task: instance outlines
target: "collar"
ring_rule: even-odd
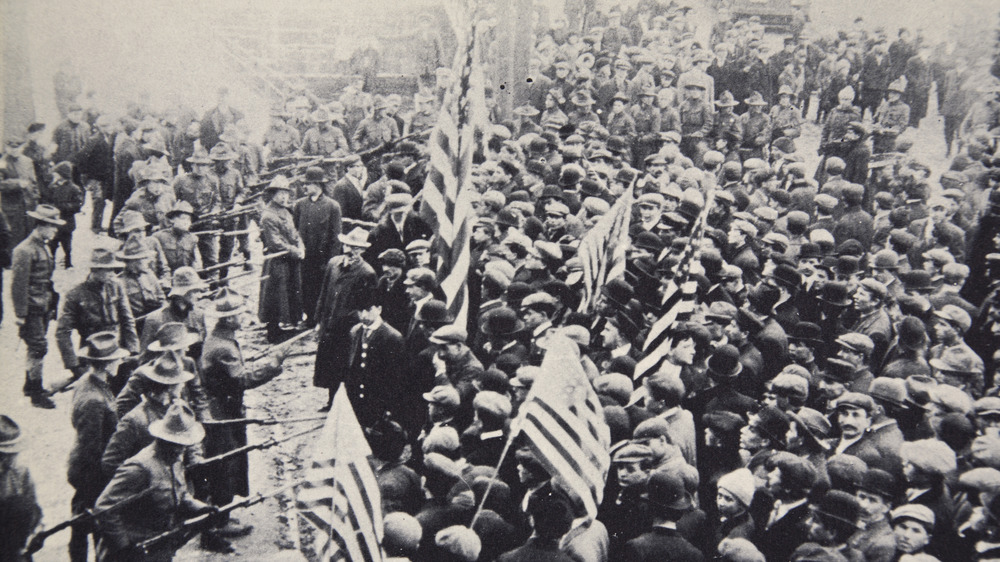
[[[848,440],[841,439],[835,449],[835,453],[840,454],[844,452],[847,448],[861,440],[864,435],[863,433],[856,438]]]
[[[912,503],[915,499],[931,490],[931,488],[910,488],[906,490],[906,497],[908,501]]]
[[[667,521],[654,525],[653,528],[657,530],[661,529],[673,531],[677,531],[677,523],[672,521]]]
[[[537,338],[542,335],[548,330],[552,327],[552,322],[547,320],[540,324],[534,329],[532,333],[534,338]]]
[[[676,415],[680,412],[681,408],[680,406],[674,406],[660,413],[657,417],[666,420]]]
[[[806,497],[786,504],[780,500],[776,500],[774,506],[774,517],[772,518],[772,522],[780,519],[786,515],[787,513],[796,508],[805,504],[807,500]]]
[[[612,358],[622,357],[628,355],[631,350],[631,345],[632,344],[628,343],[624,345],[615,349],[611,350],[610,354]]]
[[[480,441],[484,441],[488,439],[502,437],[503,435],[503,430],[501,429],[492,431],[480,433]]]
[[[433,296],[432,294],[428,294],[428,295],[414,302],[415,310],[420,310],[424,304],[425,304],[430,300],[432,300]]]
[[[364,328],[364,330],[369,337],[370,337],[372,333],[382,326],[384,322],[381,317],[377,318],[373,324]]]

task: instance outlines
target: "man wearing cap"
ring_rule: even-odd
[[[60,210],[60,216],[66,224],[60,226],[56,235],[49,243],[50,250],[55,258],[57,249],[61,244],[65,257],[65,266],[68,270],[73,266],[71,257],[72,251],[72,234],[76,227],[75,215],[81,211],[86,196],[81,187],[72,180],[73,175],[72,165],[68,162],[60,162],[52,168],[52,180],[47,186],[43,186],[42,193],[43,199],[51,205]]]
[[[898,78],[887,86],[887,99],[883,101],[874,112],[873,140],[873,154],[878,154],[895,151],[896,138],[906,130],[910,122],[910,107],[902,100],[902,96],[906,89],[903,78]]]
[[[160,229],[170,228],[170,221],[168,215],[176,203],[176,197],[164,174],[153,166],[143,166],[136,171],[137,188],[125,202],[121,210],[112,223],[115,232],[119,237],[127,236],[125,221],[126,212],[139,212],[146,223],[143,228],[148,224]]]
[[[852,87],[848,86],[838,92],[837,97],[839,104],[831,110],[822,130],[820,141],[820,154],[827,156],[839,156],[843,159],[846,155],[843,144],[851,122],[861,122],[861,112],[853,103],[855,92]],[[825,164],[825,158],[820,168]],[[819,176],[816,180],[822,180]]]
[[[285,182],[279,182],[280,176],[268,186],[267,190],[270,200],[261,214],[260,235],[265,255],[285,252],[285,254],[269,260],[264,264],[260,289],[258,317],[267,327],[267,338],[270,343],[277,343],[282,337],[282,332],[293,329],[302,321],[302,279],[300,267],[306,251],[301,237],[295,227],[293,216],[288,208],[292,188]],[[316,282],[314,277],[309,282]]]
[[[705,559],[705,555],[679,533],[677,524],[683,515],[692,508],[692,501],[684,486],[684,482],[678,474],[671,472],[656,472],[649,478],[648,489],[648,507],[652,521],[652,530],[628,541],[621,550],[622,560],[649,562],[660,561],[685,561],[698,562]]]
[[[186,160],[193,165],[191,172],[179,175],[174,181],[173,188],[178,203],[184,202],[190,205],[192,221],[196,221],[202,217],[218,211],[222,208],[221,203],[218,183],[208,176],[208,171],[213,162],[204,151],[196,153]],[[206,267],[214,265],[218,262],[218,254],[214,236],[204,235],[197,237],[197,245],[203,262]],[[213,228],[212,223],[201,223],[194,231],[207,231]]]
[[[403,273],[406,269],[406,255],[398,249],[390,249],[381,253],[378,257],[383,274],[378,279],[375,291],[375,300],[382,308],[382,317],[386,323],[402,333],[408,328],[410,320],[409,302],[402,279]]]
[[[809,530],[807,524],[810,514],[810,507],[807,498],[817,479],[816,470],[808,461],[786,452],[779,452],[772,456],[764,465],[768,469],[766,487],[775,500],[769,515],[758,524],[758,534],[754,541],[768,561],[789,560],[792,552],[807,540]]]
[[[712,108],[707,105],[704,84],[697,82],[691,82],[684,90],[684,97],[678,109],[680,119],[682,140],[679,147],[682,153],[693,161],[696,166],[701,164],[701,156],[708,150],[707,141],[713,131],[714,116]]]
[[[971,318],[965,311],[954,305],[946,305],[940,310],[934,311],[933,330],[937,344],[930,348],[929,355],[931,366],[941,371],[960,373],[972,381],[970,388],[979,388],[981,384],[981,376],[984,371],[984,363],[981,357],[962,339],[971,326]]]
[[[118,259],[125,263],[125,267],[120,277],[133,314],[136,319],[136,332],[142,334],[142,320],[138,319],[147,315],[160,308],[165,301],[165,297],[159,279],[149,267],[149,260],[156,255],[154,251],[150,250],[144,245],[140,234],[134,232],[128,238],[120,251],[115,254]]]
[[[233,209],[243,204],[244,199],[249,195],[244,176],[232,163],[236,156],[228,146],[221,143],[212,148],[209,157],[213,162],[213,166],[206,172],[207,177],[218,186],[221,209]],[[240,234],[235,236],[222,236],[219,240],[219,262],[226,262],[230,260],[234,246],[239,242],[239,249],[245,260],[249,260],[249,239],[248,234]],[[248,222],[246,214],[226,219],[219,224],[222,230],[229,232],[247,230]],[[219,278],[225,278],[228,272],[228,268],[219,269]]]
[[[799,137],[801,133],[802,115],[798,107],[793,104],[795,93],[789,85],[782,85],[778,92],[778,103],[772,107],[769,113],[772,126],[772,142],[780,138],[795,139]]]
[[[397,121],[385,113],[389,104],[383,99],[376,97],[371,115],[360,122],[354,132],[351,143],[355,151],[362,152],[379,147],[398,138],[400,134]]]
[[[0,487],[0,503],[6,507],[0,518],[0,559],[15,561],[27,560],[22,551],[34,531],[41,521],[42,511],[37,499],[35,485],[28,467],[18,460],[18,455],[24,448],[25,444],[20,426],[8,415],[0,415],[0,480],[4,483]]]
[[[301,152],[306,155],[313,155],[327,158],[344,156],[351,151],[351,147],[342,129],[334,124],[329,111],[321,107],[312,113],[311,118],[314,125],[304,133],[300,147]]]
[[[199,335],[199,340],[204,338],[207,329],[203,310],[197,301],[203,290],[207,288],[207,284],[203,282],[194,269],[189,267],[182,267],[175,271],[173,275],[170,289],[167,295],[167,301],[166,305],[150,314],[144,321],[140,341],[140,349],[144,352],[148,351],[150,345],[156,338],[159,331],[163,325],[173,322],[179,322],[184,324],[189,332]]]
[[[156,439],[153,443],[125,462],[117,471],[96,502],[96,509],[101,510],[141,493],[147,492],[120,509],[108,512],[98,519],[98,523],[102,536],[98,546],[98,558],[103,559],[133,559],[139,557],[160,560],[170,560],[178,547],[176,542],[163,541],[152,552],[145,554],[135,548],[138,543],[172,529],[187,518],[200,513],[211,513],[215,508],[193,498],[189,492],[181,458],[185,448],[200,443],[206,433],[188,407],[176,402],[163,418],[150,424],[149,432]]]
[[[111,331],[116,334],[122,347],[132,353],[139,352],[139,341],[129,300],[121,283],[115,277],[115,270],[125,265],[116,260],[113,253],[105,249],[97,248],[92,251],[89,265],[90,271],[87,279],[68,292],[63,304],[56,331],[56,337],[65,368],[73,372],[74,378],[80,378],[86,371],[86,367],[79,362],[70,336],[75,330],[83,341],[99,332]]]
[[[734,113],[734,108],[739,104],[728,89],[714,102],[718,110],[714,118],[712,137],[712,148],[723,153],[731,160],[738,159],[738,150],[743,138],[741,118]]]
[[[955,204],[944,197],[936,196],[927,200],[927,207],[929,211],[929,216],[912,221],[907,230],[917,238],[918,242],[910,255],[920,255],[930,249],[937,248],[946,248],[954,257],[956,262],[961,263],[965,261],[965,233],[951,222],[949,218]],[[915,266],[920,260],[914,261],[911,257],[911,261]]]
[[[870,365],[881,365],[893,337],[893,326],[885,306],[889,296],[888,291],[882,283],[870,278],[861,281],[853,294],[853,303],[857,318],[849,331],[866,335],[873,341],[874,345]]]
[[[51,409],[54,405],[42,386],[43,359],[47,352],[47,333],[49,321],[55,318],[59,297],[52,284],[54,261],[47,245],[63,222],[57,209],[48,205],[42,205],[26,214],[35,220],[35,226],[31,234],[14,248],[12,258],[11,295],[20,337],[26,344],[27,350],[25,383],[23,389],[24,394],[32,399],[33,405]]]
[[[414,198],[408,193],[391,193],[386,198],[386,207],[385,214],[370,234],[371,245],[365,253],[366,261],[374,264],[378,262],[377,257],[386,250],[393,248],[406,251],[409,245],[418,240],[430,240],[433,234],[432,230],[425,220],[418,215],[413,209]]]
[[[659,144],[659,134],[661,130],[661,112],[655,105],[657,93],[655,88],[646,88],[639,94],[639,102],[631,107],[631,114],[636,126],[635,132],[636,136],[632,146],[633,156],[633,164],[638,165],[648,155],[656,152]]]
[[[847,454],[866,460],[878,459],[879,454],[868,437],[868,431],[872,422],[872,415],[875,408],[874,402],[869,396],[856,392],[847,392],[839,397],[832,405],[841,435],[839,440],[833,448],[830,454]]]
[[[839,490],[829,490],[811,508],[811,513],[807,521],[809,542],[802,545],[793,552],[791,559],[796,561],[832,558],[843,560],[862,560],[861,553],[847,544],[848,539],[858,530],[858,521],[861,509],[858,501],[852,494]]]
[[[108,380],[115,375],[122,360],[130,354],[117,346],[117,334],[113,332],[99,332],[86,339],[86,347],[77,355],[90,364],[87,373],[76,386],[73,393],[71,421],[76,433],[76,439],[68,461],[68,481],[76,490],[71,505],[73,514],[78,515],[91,508],[108,481],[102,475],[101,458],[106,446],[114,433],[118,420],[113,392]],[[70,543],[70,559],[74,561],[87,561],[87,541],[88,531],[82,527],[73,527]]]
[[[896,541],[888,516],[898,494],[896,477],[889,473],[876,468],[868,468],[855,494],[860,507],[860,529],[852,535],[846,544],[861,553],[865,560],[876,562],[890,562],[895,555]]]
[[[749,221],[738,219],[731,222],[727,237],[727,245],[724,255],[729,263],[738,267],[742,270],[744,279],[749,283],[756,280],[760,274],[760,261],[750,241],[756,238],[758,233],[757,228]]]
[[[453,326],[443,326],[432,333],[429,338],[429,342],[435,345],[437,349],[433,356],[432,361],[435,371],[435,385],[451,385],[459,391],[464,405],[470,405],[472,398],[476,391],[473,383],[480,377],[484,370],[482,364],[474,355],[466,343],[468,335],[464,328]]]
[[[304,247],[304,256],[300,263],[302,279],[311,280],[321,278],[327,263],[332,257],[341,253],[340,237],[342,226],[342,215],[340,205],[322,191],[326,181],[322,168],[309,167],[306,171],[304,196],[295,202],[292,211],[293,222]],[[307,325],[311,327],[315,325],[315,309],[319,294],[319,284],[307,282],[302,284],[302,303],[306,316]]]
[[[346,235],[340,235],[339,239],[344,249],[344,254],[331,259],[326,268],[315,315],[319,336],[313,385],[329,390],[328,410],[347,364],[348,349],[343,345],[357,320],[357,311],[367,307],[372,301],[377,280],[374,269],[362,259],[362,253],[369,247],[368,232],[358,227]]]

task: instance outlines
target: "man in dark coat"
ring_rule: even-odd
[[[832,232],[835,241],[839,246],[851,238],[860,242],[863,248],[870,248],[874,234],[874,220],[868,212],[862,209],[862,205],[865,192],[863,185],[849,183],[843,186],[841,193],[841,199],[845,207],[843,215],[837,221]]]
[[[383,321],[381,317],[382,305],[372,302],[368,307],[358,311],[360,322],[350,330],[348,365],[344,382],[353,407],[358,416],[359,423],[364,427],[371,427],[381,420],[387,412],[392,412],[404,397],[400,393],[404,376],[407,370],[404,366],[406,362],[404,340],[399,331]]]
[[[327,187],[327,195],[339,204],[343,219],[358,220],[363,220],[363,214],[364,192],[368,177],[367,168],[359,156],[351,155],[345,165],[346,174],[331,187]]]
[[[410,303],[403,280],[403,273],[406,267],[406,256],[403,251],[395,248],[383,251],[378,257],[383,273],[377,281],[375,302],[383,308],[383,319],[391,326],[402,333],[406,332],[412,319]]]
[[[302,304],[306,314],[307,325],[311,327],[315,325],[315,310],[319,295],[319,283],[309,281],[320,279],[329,260],[341,252],[341,246],[338,238],[342,230],[340,205],[324,194],[322,185],[325,181],[323,170],[317,167],[311,167],[306,170],[305,185],[305,196],[295,202],[292,214],[294,222],[305,249],[305,256],[301,263],[302,278],[308,281],[302,287]]]
[[[106,203],[114,197],[114,173],[115,169],[113,145],[114,141],[114,121],[108,116],[102,115],[97,119],[96,126],[97,132],[90,137],[84,146],[75,156],[73,160],[77,172],[80,176],[78,182],[88,188],[92,196],[91,229],[97,233],[103,229],[103,220]]]
[[[267,187],[272,199],[261,213],[260,230],[265,254],[288,253],[265,262],[259,297],[259,320],[267,325],[267,337],[269,342],[274,343],[280,340],[282,331],[294,328],[302,319],[302,301],[301,296],[302,282],[300,265],[305,253],[303,242],[294,226],[292,214],[287,208],[291,190],[286,180],[280,176]]]
[[[351,328],[357,323],[357,311],[368,307],[372,301],[377,280],[374,269],[360,257],[362,253],[369,245],[367,232],[359,227],[338,238],[344,247],[344,254],[333,258],[328,262],[315,314],[319,338],[313,382],[314,386],[329,389],[329,401],[322,411],[328,411],[336,390],[344,379],[348,362],[348,347],[342,344],[348,341]]]
[[[386,250],[394,248],[406,251],[407,245],[416,240],[429,240],[434,233],[426,222],[412,211],[413,197],[406,193],[394,193],[386,196],[386,214],[375,228],[371,232],[371,245],[364,254],[365,259],[370,263],[377,263],[378,256]]]
[[[650,476],[648,484],[648,501],[653,518],[653,527],[651,531],[627,542],[623,549],[621,559],[633,562],[674,561],[697,562],[705,559],[704,554],[681,536],[677,529],[677,522],[692,506],[690,497],[685,490],[683,481],[675,472],[659,471]]]
[[[807,496],[816,481],[816,471],[809,461],[787,452],[778,452],[765,463],[769,472],[767,478],[767,488],[775,500],[769,516],[765,516],[758,526],[758,535],[754,542],[769,561],[788,560],[795,549],[807,540],[808,534],[807,522],[810,512]]]

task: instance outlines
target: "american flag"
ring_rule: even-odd
[[[669,335],[669,328],[683,315],[694,312],[697,283],[690,279],[692,264],[699,259],[699,247],[704,234],[707,217],[714,200],[714,191],[711,191],[701,212],[691,230],[690,241],[680,257],[679,263],[666,289],[661,303],[663,312],[661,316],[651,327],[642,347],[644,355],[637,363],[634,373],[634,380],[641,380],[656,372],[661,362],[669,353],[672,347],[672,339]]]
[[[444,293],[448,307],[456,319],[456,325],[464,325],[468,314],[468,289],[467,280],[471,262],[470,241],[475,214],[471,204],[473,154],[477,149],[476,129],[485,130],[488,123],[483,73],[479,61],[479,50],[475,26],[457,23],[457,31],[465,31],[464,43],[460,44],[453,67],[455,81],[445,95],[438,122],[430,135],[428,146],[430,165],[422,193],[423,201],[422,213],[436,233],[432,246],[438,258],[437,278]]]
[[[333,401],[327,420],[315,449],[311,466],[306,473],[306,483],[300,488],[297,499],[297,508],[308,526],[313,527],[317,537],[315,545],[320,561],[380,562],[384,559],[381,547],[383,526],[380,490],[368,460],[371,453],[366,437],[355,415],[343,385],[341,385]]]
[[[629,228],[633,203],[633,186],[629,186],[617,200],[608,213],[602,216],[580,242],[577,253],[582,263],[584,288],[584,296],[579,307],[580,312],[591,312],[601,288],[609,281],[623,276],[626,269],[626,254],[630,245]]]
[[[541,364],[542,373],[537,379],[521,408],[515,427],[526,436],[529,446],[551,475],[561,477],[576,495],[581,498],[590,517],[595,517],[603,497],[604,487],[610,465],[610,432],[604,418],[602,406],[581,365],[578,346],[563,336],[555,335],[546,340],[548,349]]]

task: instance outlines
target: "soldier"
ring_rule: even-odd
[[[15,562],[21,562],[29,560],[22,553],[29,537],[41,521],[42,512],[37,500],[34,482],[27,467],[19,462],[17,456],[24,446],[21,429],[15,421],[6,415],[0,415],[0,503],[4,508],[0,515],[0,559]]]
[[[170,274],[170,269],[166,254],[158,238],[146,235],[148,224],[138,211],[125,210],[119,215],[120,219],[115,232],[126,240],[134,238],[144,251],[150,251],[150,257],[152,261],[146,264],[148,269],[158,278],[166,277]]]
[[[188,485],[181,459],[186,447],[201,443],[205,433],[201,424],[196,421],[190,408],[178,402],[171,406],[164,417],[150,424],[149,432],[156,440],[119,467],[107,487],[97,500],[96,508],[100,510],[137,496],[125,507],[105,514],[99,521],[102,536],[98,546],[98,558],[102,560],[170,560],[179,545],[175,542],[163,542],[152,552],[144,553],[136,548],[139,543],[171,529],[188,517],[202,513],[210,513],[216,508],[193,498],[188,491]]]
[[[109,331],[95,333],[86,339],[86,347],[76,355],[90,365],[87,373],[77,384],[73,394],[71,422],[76,432],[76,440],[68,461],[68,482],[76,490],[71,503],[72,515],[80,515],[92,507],[107,483],[102,474],[101,457],[115,430],[118,420],[113,393],[108,381],[115,375],[122,360],[130,353],[117,345],[117,333]],[[74,562],[87,562],[89,526],[73,526],[69,547],[70,559]]]
[[[200,367],[212,417],[216,419],[229,419],[246,417],[243,399],[244,391],[263,385],[282,373],[282,365],[287,352],[283,350],[255,365],[246,365],[236,335],[242,324],[241,315],[247,312],[243,297],[225,287],[220,293],[209,313],[216,318],[215,327],[205,340],[200,361]],[[248,461],[245,453],[211,465],[207,474],[211,497],[214,504],[223,505],[232,501],[235,495],[249,496]],[[215,456],[246,445],[247,441],[245,424],[212,425],[205,443],[205,455]],[[226,517],[217,523],[215,534],[225,537],[246,536],[253,528],[239,524],[237,520]]]
[[[702,156],[708,149],[706,141],[713,129],[713,111],[705,102],[705,86],[698,82],[693,82],[686,85],[684,92],[684,99],[678,109],[681,123],[681,133],[682,137],[680,147],[682,153],[693,160],[696,166],[700,165]]]
[[[172,189],[168,183],[168,178],[162,171],[152,166],[145,166],[137,170],[137,188],[123,205],[120,213],[114,218],[113,225],[115,233],[122,238],[127,237],[127,232],[121,232],[125,212],[139,212],[147,225],[152,225],[157,228],[169,228],[169,221],[167,216],[176,203],[176,198]]]
[[[138,319],[160,308],[163,304],[165,297],[158,278],[149,268],[149,259],[155,257],[156,253],[145,247],[139,234],[133,234],[128,238],[120,251],[116,253],[116,257],[125,263],[125,268],[120,278],[125,290],[136,324],[137,333],[142,333],[142,325],[144,319]]]
[[[311,116],[314,126],[304,133],[302,140],[301,151],[305,154],[326,157],[339,157],[344,156],[351,151],[351,147],[343,131],[333,123],[329,111],[323,108],[314,111]]]
[[[97,247],[92,253],[89,265],[90,272],[86,280],[75,287],[66,295],[57,326],[56,337],[65,368],[71,371],[76,379],[86,373],[86,366],[79,362],[71,337],[75,330],[83,341],[98,332],[111,331],[117,334],[122,347],[133,353],[139,352],[139,343],[128,297],[122,284],[115,278],[114,270],[123,267],[123,263],[116,261],[113,252]]]
[[[221,209],[232,209],[242,204],[248,193],[243,176],[231,163],[234,156],[226,145],[220,144],[213,147],[209,157],[213,162],[213,166],[207,173],[208,178],[218,186]],[[241,234],[236,236],[222,236],[219,240],[219,262],[226,262],[230,260],[234,246],[239,242],[239,249],[245,259],[249,261],[249,238],[247,234]],[[249,224],[245,214],[223,220],[220,227],[227,232],[245,230]],[[222,268],[218,273],[220,278],[226,278],[229,268]]]
[[[395,120],[384,112],[388,107],[387,101],[377,97],[370,117],[366,118],[359,123],[352,137],[352,144],[356,152],[362,152],[381,146],[400,137],[398,126]]]
[[[873,154],[878,154],[895,151],[896,138],[904,132],[909,125],[910,107],[902,101],[902,96],[905,90],[905,79],[900,78],[887,85],[887,99],[880,104],[874,115],[874,124],[872,136],[873,140]]]
[[[208,176],[208,167],[214,162],[202,151],[187,159],[192,165],[192,171],[181,175],[176,178],[173,185],[178,202],[187,202],[191,207],[191,219],[196,221],[221,209],[221,204],[218,183]],[[197,245],[201,259],[206,267],[212,266],[218,263],[218,254],[214,236],[203,235],[197,237]],[[197,225],[193,232],[212,230],[212,224],[208,222]],[[168,245],[163,243],[166,251]]]
[[[178,201],[170,211],[165,215],[170,224],[169,228],[156,232],[152,236],[160,245],[165,255],[170,272],[176,272],[179,268],[189,267],[199,271],[202,267],[202,259],[198,239],[189,232],[191,226],[193,211],[192,206],[186,201]]]
[[[73,267],[71,258],[72,248],[72,235],[76,225],[75,216],[82,209],[85,195],[81,187],[72,181],[72,164],[64,161],[54,167],[52,171],[53,182],[43,191],[43,200],[60,210],[60,215],[65,224],[60,226],[56,236],[48,243],[54,259],[57,249],[61,244],[65,257],[65,266],[68,270]]]
[[[782,137],[793,139],[800,137],[802,118],[799,108],[795,107],[792,102],[794,93],[790,86],[784,85],[779,88],[778,95],[778,104],[772,107],[769,114],[772,127],[772,141]]]
[[[772,127],[770,117],[763,110],[767,105],[760,93],[756,91],[744,101],[750,109],[740,117],[742,133],[742,141],[740,151],[741,159],[758,158],[768,160],[767,148],[771,141]]]
[[[167,323],[174,322],[182,322],[190,332],[199,334],[203,340],[207,330],[203,311],[196,303],[198,297],[207,286],[200,278],[194,269],[187,267],[183,267],[174,272],[170,291],[167,295],[168,302],[166,306],[151,314],[146,319],[141,336],[140,348],[143,352],[147,351],[162,326]]]
[[[47,351],[47,341],[46,336],[50,320],[54,319],[58,306],[59,295],[54,291],[52,280],[54,262],[47,244],[54,237],[59,226],[65,224],[59,217],[59,210],[49,205],[41,205],[26,214],[36,220],[36,224],[30,236],[15,247],[12,260],[11,296],[19,329],[19,335],[27,346],[26,375],[23,391],[35,407],[54,409],[55,405],[43,388],[42,377],[43,359]]]
[[[285,177],[279,175],[268,185],[267,194],[271,199],[261,214],[261,236],[265,254],[288,253],[266,261],[262,273],[265,278],[261,283],[258,312],[260,321],[267,325],[267,338],[271,344],[280,340],[283,331],[292,330],[302,320],[301,275],[300,266],[305,254],[305,248],[298,232],[295,228],[292,215],[288,208],[291,189]]]
[[[634,136],[636,131],[636,125],[634,119],[626,111],[626,105],[630,100],[628,95],[619,91],[613,96],[610,111],[606,123],[610,135],[630,138]]]
[[[631,106],[631,114],[635,123],[636,137],[632,147],[634,158],[633,163],[637,165],[648,155],[656,152],[659,144],[659,134],[661,130],[661,112],[655,105],[657,94],[655,87],[650,87],[643,90],[639,97],[639,104]]]
[[[200,353],[202,338],[200,334],[192,332],[181,322],[169,322],[160,326],[153,341],[148,346],[145,356],[150,360],[135,370],[118,394],[115,403],[118,414],[121,418],[139,404],[147,386],[148,377],[135,375],[141,371],[156,368],[158,361],[161,367],[164,359],[178,362],[185,371],[194,373],[194,377],[184,385],[176,395],[190,404],[200,422],[208,417],[208,407],[207,400],[200,378],[197,373],[197,366],[192,356],[196,356]]]
[[[265,132],[263,141],[269,164],[278,159],[293,155],[299,148],[302,142],[300,133],[287,123],[288,115],[282,108],[272,110],[270,128]]]
[[[727,89],[714,104],[719,108],[714,120],[712,135],[715,150],[723,153],[729,161],[739,161],[738,149],[742,141],[741,119],[732,111],[738,104],[731,93]]]

